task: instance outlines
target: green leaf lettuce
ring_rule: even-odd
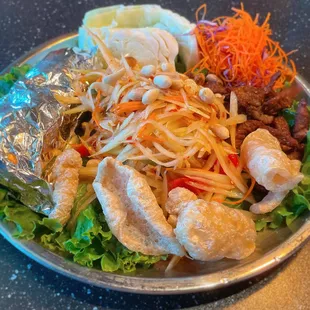
[[[30,69],[30,65],[26,64],[23,65],[19,67],[12,67],[10,71],[10,72],[0,76],[0,98],[8,94],[11,88],[17,80],[21,79]]]
[[[60,254],[83,266],[100,268],[104,271],[113,272],[119,270],[126,272],[133,272],[137,267],[148,268],[161,259],[166,259],[166,256],[150,256],[128,250],[113,236],[107,224],[99,202],[95,200],[84,208],[85,197],[90,197],[84,184],[79,187],[72,214],[75,219],[70,228],[64,227],[57,220],[47,218],[40,214],[36,213],[16,200],[17,195],[4,188],[0,188],[0,219],[15,224],[15,229],[13,233],[14,237],[19,238],[23,238],[29,240],[34,239],[47,249]]]

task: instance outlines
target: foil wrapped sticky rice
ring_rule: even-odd
[[[62,95],[72,93],[71,82],[73,78],[71,68],[89,68],[94,66],[94,57],[89,54],[75,54],[71,49],[62,49],[50,53],[26,74],[25,78],[15,83],[8,95],[0,99],[0,184],[9,188],[19,194],[20,201],[35,211],[48,215],[53,207],[51,196],[51,185],[41,177],[42,172],[41,155],[43,149],[53,144],[62,132],[63,128],[67,129],[77,122],[72,122],[72,118],[64,117],[62,113],[63,108],[54,97],[55,92]]]

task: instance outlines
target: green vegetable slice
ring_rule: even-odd
[[[25,64],[19,67],[12,67],[9,73],[3,74],[5,75],[0,76],[0,98],[8,94],[11,88],[17,80],[21,79],[31,68],[31,66],[27,64]]]

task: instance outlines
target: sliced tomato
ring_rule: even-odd
[[[175,188],[180,187],[185,188],[191,191],[195,194],[197,195],[201,193],[203,191],[192,186],[187,183],[192,180],[186,177],[181,177],[176,179],[175,179],[168,182],[168,187],[169,191],[170,191]]]
[[[81,156],[82,157],[86,157],[90,156],[90,154],[88,150],[84,145],[80,144],[77,144],[72,146]]]
[[[237,154],[232,154],[228,155],[228,157],[229,159],[235,167],[238,167],[239,163],[239,158]]]

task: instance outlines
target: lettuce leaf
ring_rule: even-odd
[[[47,228],[51,231],[55,232],[59,232],[62,231],[63,227],[58,220],[54,219],[49,219],[51,218],[44,217],[41,221],[37,222],[42,226],[45,226]]]
[[[58,231],[62,230],[61,224],[56,220],[49,219],[45,218],[42,219],[43,215],[33,212],[32,210],[16,201],[10,200],[5,200],[0,203],[0,218],[4,220],[15,224],[15,229],[12,235],[16,238],[21,238],[29,240],[33,239],[37,236],[41,234],[40,232],[45,231]]]
[[[9,221],[14,223],[16,227],[15,231],[13,232],[13,236],[17,238],[24,238],[28,240],[35,238],[35,231],[37,223],[41,220],[41,216],[30,209],[17,203],[13,206],[6,206],[4,209],[5,221]]]
[[[17,201],[10,199],[9,191],[3,188],[0,188],[0,218],[8,222],[11,222],[15,224],[15,229],[12,235],[17,238],[34,239],[34,232],[36,228],[36,223],[41,220],[40,215],[35,213],[28,208],[21,204]]]
[[[307,142],[306,144],[304,153],[303,162],[305,164],[309,163],[310,159],[310,129],[307,134]],[[303,166],[302,170],[304,168]]]
[[[97,219],[97,215],[92,205],[90,205],[87,209],[80,214],[77,220],[77,224],[75,230],[71,239],[67,240],[64,244],[66,250],[73,254],[77,254],[83,249],[91,245],[94,238],[98,236],[102,232],[102,227]]]
[[[291,128],[294,126],[295,122],[295,118],[297,109],[299,102],[298,100],[294,100],[292,105],[290,108],[284,109],[284,110],[280,112],[280,116],[281,114],[286,120],[289,125],[290,129]],[[310,108],[308,105],[308,111],[310,114]]]
[[[64,252],[64,247],[56,241],[56,235],[53,233],[49,234],[43,234],[40,239],[40,242],[43,246],[51,251],[56,252]]]
[[[113,236],[107,224],[99,202],[95,200],[82,211],[80,207],[84,204],[87,193],[86,185],[80,185],[78,191],[73,212],[76,218],[70,229],[67,227],[63,228],[59,221],[45,217],[41,214],[36,213],[16,200],[16,193],[12,192],[8,189],[0,188],[0,219],[13,223],[15,227],[13,234],[17,238],[23,238],[29,240],[34,239],[47,249],[60,254],[83,266],[100,268],[104,271],[112,272],[119,270],[126,272],[133,272],[137,267],[148,268],[160,260],[168,258],[165,256],[150,256],[128,250]]]
[[[104,254],[99,254],[94,247],[90,247],[88,248],[83,250],[74,255],[74,262],[75,262],[81,265],[89,267],[93,267],[94,266],[94,262],[99,260],[103,255]],[[116,271],[118,269],[116,269],[112,271]]]
[[[118,270],[119,268],[120,270],[120,260],[115,259],[110,253],[107,253],[103,254],[100,262],[102,270],[108,272],[113,272]]]
[[[71,213],[71,217],[67,225],[68,230],[73,231],[76,225],[77,219],[79,215],[83,210],[82,211],[83,206],[87,200],[91,195],[88,192],[88,185],[84,183],[80,184],[79,183],[77,194],[75,198],[73,207]],[[83,208],[86,209],[87,205]]]
[[[278,207],[270,213],[265,215],[265,217],[257,221],[256,222],[256,230],[260,231],[267,227],[273,229],[277,228],[284,225],[290,226],[293,222],[295,220],[307,210],[310,210],[310,144],[310,129],[307,134],[307,141],[305,149],[301,171],[304,175],[304,179],[291,191],[289,193]]]
[[[10,72],[0,76],[0,98],[8,94],[11,88],[17,80],[21,79],[31,68],[31,66],[27,64],[25,64],[19,67],[12,67],[10,71]]]
[[[307,140],[305,148],[301,171],[304,174],[304,178],[298,186],[291,191],[289,193],[278,207],[270,213],[260,220],[256,221],[256,230],[258,231],[262,230],[267,227],[275,229],[285,224],[285,225],[290,226],[292,222],[307,210],[310,210],[310,139],[310,129],[307,134]],[[297,107],[299,102],[295,100],[290,108],[286,109],[281,112],[282,116],[285,118],[291,128],[294,126]],[[310,114],[310,109],[308,105],[308,110]]]
[[[77,219],[76,226],[71,238],[63,242],[64,249],[69,253],[73,255],[73,260],[82,265],[89,267],[98,266],[104,271],[112,272],[118,270],[125,272],[131,272],[136,270],[137,266],[147,268],[162,259],[166,259],[166,256],[147,256],[136,252],[130,251],[119,242],[112,234],[106,222],[99,203],[96,199],[85,210],[81,212]]]
[[[261,231],[267,227],[268,222],[264,219],[259,219],[261,220],[257,220],[255,223],[255,227],[257,232]]]

